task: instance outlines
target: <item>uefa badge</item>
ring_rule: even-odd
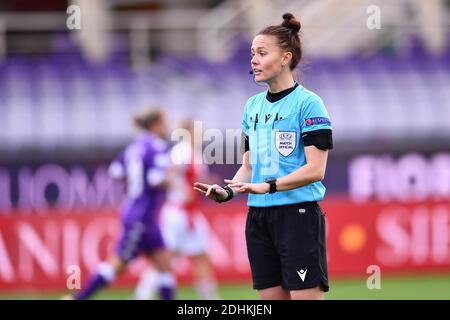
[[[280,154],[286,157],[290,155],[294,150],[296,146],[296,132],[294,131],[278,131],[276,132],[275,133],[275,144],[277,149]]]

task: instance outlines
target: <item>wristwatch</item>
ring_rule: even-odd
[[[276,183],[277,179],[275,178],[268,178],[264,181],[270,185],[269,193],[271,194],[277,192],[277,187]]]

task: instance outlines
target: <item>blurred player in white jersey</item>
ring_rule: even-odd
[[[201,139],[194,139],[194,122],[185,120],[180,128],[184,129],[184,139],[173,146],[171,150],[171,157],[173,164],[172,181],[167,192],[167,200],[160,213],[160,221],[162,234],[168,249],[172,251],[174,259],[183,255],[193,259],[195,274],[195,288],[200,299],[209,300],[218,299],[216,281],[211,263],[208,254],[209,226],[204,216],[199,210],[199,197],[192,187],[193,183],[208,175],[208,167],[202,163],[202,154],[196,150],[195,143],[201,143]],[[152,298],[157,288],[159,273],[151,268],[147,268],[142,274],[135,291],[135,299],[143,300]]]

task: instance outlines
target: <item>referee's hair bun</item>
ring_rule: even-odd
[[[291,30],[295,33],[299,32],[301,28],[301,24],[299,20],[297,20],[293,14],[290,13],[286,13],[282,15],[283,21],[281,25]]]

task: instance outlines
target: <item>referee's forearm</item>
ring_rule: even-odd
[[[323,180],[324,174],[321,169],[315,166],[307,164],[285,176],[277,179],[277,191],[285,191],[290,190],[301,187],[319,181]]]
[[[245,182],[251,182],[251,179],[252,171],[251,167],[245,164],[243,164],[238,170],[232,180],[234,181]],[[236,189],[239,189],[237,188],[232,188],[233,192],[236,193]]]

